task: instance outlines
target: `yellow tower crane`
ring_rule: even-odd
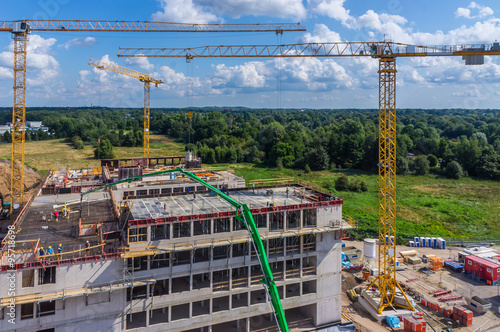
[[[484,64],[484,55],[500,55],[500,44],[484,45],[438,46],[421,46],[383,41],[385,42],[348,42],[326,43],[309,43],[285,45],[244,45],[222,46],[206,46],[194,48],[120,48],[118,57],[180,57],[190,60],[196,57],[337,57],[370,57],[378,59],[379,63],[379,151],[378,164],[379,174],[378,178],[379,236],[378,264],[379,274],[371,283],[368,288],[377,283],[380,293],[380,300],[376,303],[368,302],[380,315],[386,307],[397,307],[414,310],[413,306],[396,279],[396,125],[396,57],[462,56],[466,65],[477,65]]]
[[[14,207],[23,205],[24,185],[24,165],[26,86],[26,61],[28,36],[31,31],[74,32],[80,31],[93,32],[275,32],[280,35],[285,31],[305,31],[305,28],[298,23],[242,24],[199,24],[137,21],[77,20],[22,20],[18,21],[0,21],[0,31],[12,32],[14,41],[13,101],[12,128],[11,195],[11,217]]]
[[[121,66],[103,62],[95,59],[90,58],[89,64],[103,70],[106,70],[120,74],[138,79],[142,82],[144,82],[144,102],[143,135],[143,158],[147,161],[149,157],[150,149],[149,145],[150,137],[150,86],[152,82],[156,87],[164,82],[162,80],[154,78],[152,76],[130,69]]]

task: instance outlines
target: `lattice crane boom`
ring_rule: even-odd
[[[87,31],[122,32],[272,32],[281,33],[285,31],[305,31],[306,29],[299,23],[275,23],[259,24],[255,23],[233,24],[203,24],[181,23],[162,22],[140,21],[119,21],[97,20],[23,20],[21,21],[0,21],[0,31],[5,31],[14,32],[20,29],[23,23],[27,25],[31,31]]]
[[[379,314],[387,307],[400,307],[410,309],[415,309],[396,279],[396,140],[396,58],[401,57],[461,56],[467,65],[484,64],[484,55],[500,55],[500,44],[496,42],[492,44],[449,46],[425,46],[397,43],[384,41],[382,42],[357,42],[311,43],[280,45],[231,45],[207,46],[191,48],[119,48],[118,57],[182,57],[189,61],[196,57],[245,57],[249,58],[276,57],[369,57],[379,59],[379,152],[378,165],[379,173],[378,177],[379,187],[378,195],[379,221],[379,273],[369,286],[379,284],[380,298],[378,308],[368,301]]]
[[[21,20],[17,21],[0,21],[0,31],[11,32],[14,38],[14,76],[13,91],[12,142],[11,183],[11,216],[13,216],[13,208],[23,204],[24,188],[24,160],[25,126],[26,74],[26,59],[28,34],[32,31],[41,31],[74,32],[78,31],[95,32],[274,32],[281,35],[284,31],[305,31],[304,27],[298,23],[240,24],[202,24],[180,23],[137,21],[80,20]],[[149,101],[149,97],[145,98],[145,102]]]
[[[228,45],[206,46],[190,48],[119,48],[118,57],[182,57],[190,59],[196,57],[268,57],[378,57],[418,57],[441,56],[463,56],[486,55],[500,55],[500,43],[490,44],[466,45],[423,46],[383,41],[385,42],[346,42],[324,43],[310,43],[275,45]]]
[[[89,62],[88,64],[93,66],[102,70],[106,70],[130,77],[137,79],[144,83],[144,105],[143,128],[143,158],[148,160],[150,152],[150,144],[149,146],[150,138],[150,90],[151,82],[157,86],[163,83],[161,79],[154,78],[150,75],[139,72],[128,68],[94,59],[90,58]]]

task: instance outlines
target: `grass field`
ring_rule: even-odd
[[[450,236],[457,237],[486,236],[491,237],[500,236],[500,206],[499,202],[500,192],[500,182],[470,179],[452,180],[433,175],[425,176],[406,175],[397,177],[397,215],[398,233],[399,237],[428,236]],[[377,175],[360,171],[344,170],[313,172],[307,174],[301,171],[286,169],[281,171],[253,166],[248,164],[230,165],[235,170],[237,175],[243,176],[248,180],[268,178],[287,177],[299,178],[313,183],[321,187],[325,191],[340,197],[344,200],[343,211],[345,215],[351,216],[358,221],[358,232],[375,234],[377,230],[378,214],[378,188]],[[335,179],[343,173],[352,178],[357,177],[364,181],[368,184],[368,191],[363,193],[351,192],[336,192],[334,188]]]
[[[397,176],[397,213],[398,235],[402,237],[423,236],[462,236],[466,237],[477,236],[500,236],[500,182],[471,179],[453,180],[433,175],[425,176]],[[377,175],[354,170],[340,170],[305,173],[300,170],[267,168],[245,163],[226,165],[217,164],[213,166],[227,166],[233,168],[237,175],[243,176],[248,180],[290,177],[312,182],[323,190],[344,199],[343,211],[344,215],[353,217],[358,223],[358,232],[376,234],[378,215],[378,190]],[[26,142],[26,163],[43,173],[48,170],[60,167],[78,168],[97,167],[100,161],[93,159],[93,146],[87,146],[82,150],[76,150],[61,139],[35,142]],[[178,144],[169,139],[159,135],[151,135],[150,156],[166,156],[183,154],[184,148],[182,144]],[[366,182],[369,190],[363,193],[351,192],[336,192],[334,188],[335,178],[344,173],[351,178],[357,177]],[[142,147],[118,147],[113,149],[117,158],[127,158],[142,156]],[[0,144],[0,159],[10,159],[11,144]]]
[[[81,150],[76,150],[63,139],[52,140],[31,142],[26,142],[25,147],[25,163],[43,173],[51,169],[66,167],[75,169],[79,168],[94,167],[100,166],[100,162],[94,158],[93,150],[93,146],[86,146]],[[159,156],[184,155],[184,146],[160,135],[150,135],[150,157]],[[143,147],[114,147],[114,151],[116,158],[129,158],[142,156],[143,151]],[[0,144],[0,159],[11,159],[11,144]]]

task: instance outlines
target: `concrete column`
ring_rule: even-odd
[[[246,319],[246,331],[249,332],[250,332],[250,319],[248,316]]]

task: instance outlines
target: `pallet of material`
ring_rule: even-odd
[[[454,296],[453,296],[442,298],[439,299],[440,302],[448,302],[462,299],[462,296],[458,295]]]
[[[410,264],[414,265],[422,263],[422,260],[418,257],[407,256],[406,258],[405,256],[405,261]]]

